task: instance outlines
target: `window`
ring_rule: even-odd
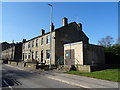
[[[34,47],[34,39],[32,42],[32,47]]]
[[[28,59],[30,59],[30,52],[28,55]]]
[[[27,59],[27,53],[25,53],[25,59]]]
[[[32,61],[34,58],[34,51],[32,51]]]
[[[41,45],[43,45],[43,38],[41,38]]]
[[[28,48],[30,48],[30,41],[28,44]]]
[[[23,44],[23,49],[25,49],[25,44]]]
[[[38,59],[38,51],[36,51],[36,59]]]
[[[50,36],[47,36],[46,40],[46,44],[49,44],[50,42]]]
[[[46,50],[46,59],[49,59],[50,57],[50,50]]]
[[[39,40],[37,38],[36,43],[36,48],[38,46],[38,42]]]

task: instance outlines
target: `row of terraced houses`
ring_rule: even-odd
[[[89,44],[89,39],[82,29],[82,25],[83,24],[74,22],[68,23],[68,19],[64,17],[62,20],[62,25],[60,28],[54,29],[54,25],[53,22],[50,28],[52,32],[52,40],[51,45],[52,43],[51,53],[52,51],[51,58],[51,64],[56,65],[54,64],[58,64],[58,62],[64,65],[73,65],[77,64],[82,65],[103,64],[105,63],[104,60],[104,51],[103,47],[95,45]],[[2,54],[2,59],[15,60],[21,60],[25,62],[32,62],[37,61],[40,63],[44,63],[45,65],[49,65],[50,63],[50,32],[45,33],[45,30],[43,29],[39,32],[41,32],[41,35],[33,38],[29,40],[23,40],[23,42],[19,43],[16,44],[2,51],[1,56]]]

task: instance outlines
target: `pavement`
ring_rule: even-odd
[[[68,74],[67,74],[59,73],[61,74],[57,73],[53,73],[52,72],[53,76],[51,75],[47,77],[49,78],[63,82],[69,84],[82,87],[85,88],[118,88],[118,83],[105,80],[98,79],[92,78],[81,76],[74,75]]]
[[[17,66],[13,66],[6,64],[6,66],[17,68],[17,69],[31,72],[32,73],[37,73],[42,72],[46,74],[44,74],[47,78],[62,82],[63,83],[64,83],[75,86],[80,87],[82,87],[88,89],[93,89],[91,90],[95,89],[96,90],[96,88],[107,88],[111,89],[112,87],[112,90],[120,90],[119,87],[120,83],[116,82],[114,82],[106,80],[97,79],[83,76],[74,75],[70,74],[66,74],[61,71],[57,70],[52,70],[46,71],[39,69],[36,70],[28,68]]]

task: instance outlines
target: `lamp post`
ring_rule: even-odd
[[[14,57],[14,53],[13,49],[14,45],[14,39],[12,42],[12,56],[11,58],[13,61]]]
[[[51,4],[48,4],[49,7],[50,5],[50,60],[49,67],[49,71],[51,69],[51,65],[52,55],[52,16],[53,8]]]

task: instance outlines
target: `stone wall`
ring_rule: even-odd
[[[20,68],[23,67],[34,69],[36,69],[36,64],[31,63],[27,63],[25,64],[24,62],[20,62],[8,61],[8,64],[15,66],[19,66]]]
[[[87,65],[100,65],[98,64],[102,65],[100,64],[105,64],[104,50],[104,48],[100,46],[89,44],[84,44],[84,64]]]
[[[71,65],[77,65],[75,64],[84,65],[98,65],[105,64],[104,49],[103,47],[95,45],[89,44],[84,44],[81,40],[81,42],[72,43],[66,44],[64,46],[64,63],[68,58],[69,57],[71,56],[72,58],[71,53],[71,51],[74,50],[74,57],[75,63],[71,63]],[[66,51],[69,50],[68,54],[67,52],[68,56],[66,56]],[[69,60],[70,61],[71,61],[70,57]]]
[[[85,35],[83,31],[81,30],[80,29],[76,23],[74,22],[72,23],[71,23],[63,27],[56,29],[55,33],[56,31],[55,35],[56,33],[55,37],[56,36],[55,40],[56,39],[55,43],[56,45],[55,44],[56,48],[55,49],[56,59],[58,59],[62,56],[64,56],[64,44],[73,43],[74,42],[83,41],[85,43],[89,43],[89,38]]]
[[[72,63],[72,65],[74,65],[78,64],[83,65],[83,45],[82,40],[81,42],[75,43],[65,44],[64,46],[64,63],[66,61],[66,57],[69,57],[67,56],[66,56],[66,52],[65,51],[68,50],[72,50],[72,48],[75,52],[74,53],[74,57],[75,63]],[[67,53],[70,57],[70,52]],[[70,59],[69,58],[69,60],[70,60]],[[65,64],[66,66],[66,63]]]
[[[91,72],[91,66],[89,65],[76,65],[76,67],[77,71],[86,72]]]
[[[25,58],[25,56],[25,55],[24,56],[24,57],[22,57],[23,60],[24,58],[24,61],[28,62],[27,61],[33,62],[31,61],[35,60],[33,61],[38,60],[36,61],[41,62],[41,52],[43,49],[43,62],[47,62],[46,63],[47,66],[50,62],[50,59],[46,59],[46,50],[50,50],[50,44],[51,43],[47,44],[46,43],[47,36],[50,36],[50,33],[49,33],[47,34],[46,34],[42,36],[40,36],[36,38],[30,40],[23,44],[23,47],[25,44],[25,49],[22,50],[22,54],[24,54],[27,54],[27,58]],[[54,64],[55,62],[55,41],[54,36],[55,38],[55,32],[52,32],[52,59],[51,64]],[[38,58],[36,58],[36,51],[38,51]],[[41,40],[43,37],[43,45],[41,45]],[[36,40],[38,40],[38,46],[36,46]],[[31,44],[32,46],[32,41],[34,41],[34,45],[32,48]],[[31,53],[34,52],[33,58],[32,60],[32,56]],[[28,43],[30,43],[30,48],[28,48]],[[30,53],[30,58],[28,58],[28,53],[29,55]]]
[[[76,68],[77,71],[84,72],[91,72],[92,70],[91,66],[89,65],[75,65],[75,66],[74,70],[71,65],[62,65],[58,67],[58,70],[61,70],[66,72],[67,71],[72,71],[73,69],[73,72]]]
[[[2,50],[1,56],[2,54],[2,59],[5,60],[15,60],[22,59],[22,43],[17,43],[19,44],[16,44],[13,46],[3,51]]]
[[[2,59],[7,60],[13,60],[14,58],[15,50],[15,46],[12,47],[7,49],[3,51],[2,52]]]

